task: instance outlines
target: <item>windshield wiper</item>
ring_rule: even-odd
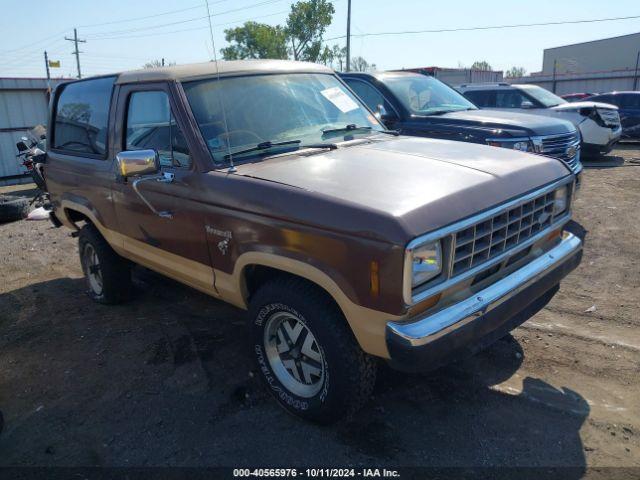
[[[317,143],[313,144],[308,144],[300,145],[299,148],[302,149],[325,149],[334,150],[338,148],[338,145],[334,143]]]
[[[322,130],[322,134],[326,134],[343,132],[347,131],[346,132],[358,130],[372,130],[372,126],[358,126],[355,124],[349,124],[343,127],[327,129]]]
[[[302,142],[299,140],[293,140],[289,141],[284,141],[278,142],[266,141],[259,143],[253,147],[252,147],[228,154],[224,156],[225,160],[237,155],[259,151],[267,150],[273,147],[293,145],[298,145]]]
[[[430,112],[429,112],[425,114],[429,116],[433,115],[435,116],[453,112],[458,110],[445,109],[441,109],[443,110],[437,110]]]
[[[386,130],[375,130],[375,133],[379,133],[391,135],[395,136],[399,136],[400,135],[400,131],[398,130],[392,130],[388,129]]]

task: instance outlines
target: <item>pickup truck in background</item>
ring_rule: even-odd
[[[564,120],[524,114],[516,112],[480,110],[458,92],[436,78],[418,73],[401,71],[368,73],[350,72],[338,74],[372,111],[376,112],[388,128],[398,130],[401,134],[475,143],[546,155],[566,162],[575,174],[579,175],[583,168],[580,159],[580,134],[572,123]]]
[[[401,136],[387,130],[330,69],[315,64],[265,60],[208,63],[141,70],[68,82],[56,88],[52,98],[44,173],[56,220],[78,233],[80,259],[90,297],[108,305],[132,298],[131,265],[139,264],[247,311],[251,348],[259,376],[282,407],[305,419],[328,424],[354,412],[369,398],[375,381],[378,358],[401,370],[429,371],[461,355],[473,353],[506,334],[541,309],[558,290],[560,281],[581,262],[582,240],[563,229],[570,219],[576,177],[564,163],[539,155],[460,142]]]

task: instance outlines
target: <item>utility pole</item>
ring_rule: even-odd
[[[349,72],[350,70],[350,43],[351,9],[351,0],[348,0],[347,26],[346,47],[346,71]]]
[[[44,51],[44,58],[46,70],[47,84],[47,94],[50,95],[51,93],[50,76],[50,72],[48,56],[47,51]]]
[[[44,59],[45,63],[46,71],[47,82],[49,83],[50,79],[50,71],[49,64],[48,55],[46,51],[44,51]]]
[[[78,76],[79,79],[83,77],[81,76],[80,59],[80,53],[81,53],[78,48],[78,43],[86,43],[86,40],[79,40],[77,34],[77,30],[78,29],[74,28],[74,38],[69,38],[65,37],[65,40],[71,41],[75,43],[75,48],[74,52],[72,52],[76,57],[77,68]]]
[[[638,82],[638,72],[640,61],[640,49],[637,54],[637,58],[636,62],[634,78],[633,89],[634,91],[637,90]]]
[[[163,68],[165,65],[165,59],[164,56],[161,60],[161,64]]]
[[[555,93],[556,93],[556,80],[557,64],[557,60],[558,59],[554,60],[553,71],[553,75],[552,92]]]

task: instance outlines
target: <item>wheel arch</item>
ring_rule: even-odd
[[[238,258],[232,275],[234,284],[232,288],[242,295],[242,302],[246,307],[251,296],[260,285],[269,279],[271,275],[293,276],[307,281],[324,291],[340,308],[346,314],[345,309],[346,303],[353,303],[334,279],[330,275],[314,265],[290,257],[277,254],[261,252],[246,252]],[[216,285],[218,285],[219,272],[216,270]]]
[[[277,268],[269,265],[253,263],[244,266],[242,273],[242,289],[245,302],[249,304],[253,296],[258,290],[262,286],[273,279],[282,277],[299,279],[311,285],[321,292],[343,313],[335,297],[324,287],[312,280],[304,276],[290,272],[281,268]]]
[[[387,321],[399,318],[389,314],[364,307],[351,300],[334,279],[317,267],[296,259],[276,254],[263,252],[247,252],[238,257],[233,273],[229,274],[224,272],[216,271],[216,288],[222,298],[239,307],[246,309],[253,289],[260,285],[260,281],[266,281],[270,274],[297,276],[311,283],[326,293],[335,303],[343,315],[361,347],[365,352],[388,359],[388,352],[384,338],[384,329]]]

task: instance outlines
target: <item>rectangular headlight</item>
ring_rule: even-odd
[[[520,151],[526,152],[530,151],[534,151],[533,143],[528,140],[519,140],[515,141],[511,140],[488,140],[487,142],[489,146],[494,146],[503,148],[507,148]]]
[[[425,283],[440,274],[442,270],[442,252],[441,243],[439,240],[417,247],[408,253],[411,257],[410,262],[412,269],[412,289]]]
[[[555,216],[563,212],[567,209],[568,205],[568,190],[566,185],[557,189],[554,193],[553,214]]]

